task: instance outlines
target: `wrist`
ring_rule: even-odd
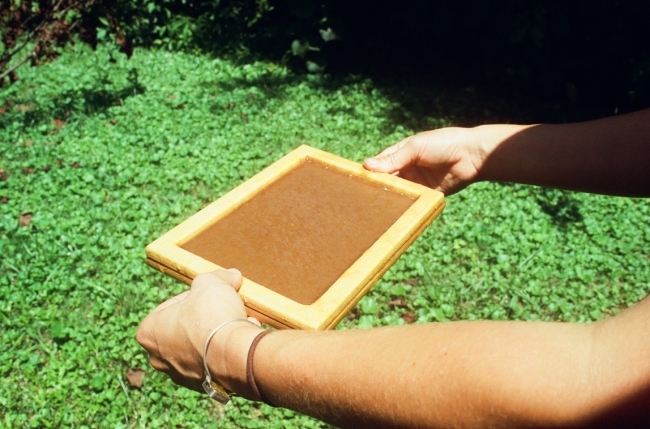
[[[469,140],[471,142],[470,158],[476,172],[476,174],[474,182],[485,181],[489,180],[483,168],[485,162],[496,146],[494,140],[489,137],[493,134],[490,129],[491,125],[482,125],[469,129],[471,136]]]
[[[242,320],[225,326],[212,340],[206,357],[211,376],[228,391],[247,398],[254,397],[247,383],[246,371],[247,355],[253,340],[263,329]]]
[[[484,181],[503,180],[502,173],[508,166],[506,165],[501,165],[504,158],[503,154],[499,154],[495,153],[501,145],[511,139],[517,134],[531,126],[529,125],[491,124],[489,125],[482,125],[469,129],[472,135],[470,140],[472,148],[470,157],[476,171],[476,175],[475,182]],[[491,162],[488,164],[488,158]]]

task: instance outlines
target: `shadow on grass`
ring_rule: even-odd
[[[255,79],[238,78],[216,83],[206,82],[202,85],[217,85],[224,93],[248,88],[262,93],[264,97],[255,97],[252,92],[247,103],[252,104],[259,108],[264,108],[269,99],[282,99],[288,97],[287,88],[292,85],[303,84],[322,91],[336,91],[347,85],[359,83],[369,79],[382,96],[390,100],[392,105],[382,113],[387,120],[384,133],[392,133],[397,125],[410,130],[419,131],[452,125],[459,126],[473,126],[487,123],[502,122],[520,122],[534,121],[537,112],[543,110],[539,102],[521,97],[514,91],[507,92],[501,88],[473,84],[466,82],[449,82],[441,78],[427,79],[414,73],[380,73],[376,74],[369,72],[357,74],[337,73],[311,76],[295,71],[284,75],[268,73]],[[344,110],[330,111],[330,114],[343,113],[353,116],[357,115],[353,107]],[[212,111],[216,112],[235,107],[219,104],[210,107]]]
[[[93,116],[107,111],[110,107],[121,105],[126,98],[144,93],[146,89],[138,80],[137,71],[133,68],[129,73],[127,85],[119,89],[97,89],[111,86],[111,82],[106,78],[99,79],[92,87],[86,87],[79,89],[64,89],[43,98],[36,98],[32,92],[29,96],[21,96],[9,97],[2,106],[4,112],[0,117],[0,128],[4,128],[17,123],[24,129],[38,126],[42,124],[49,124],[57,120],[65,120],[70,117],[78,115]]]
[[[211,82],[204,82],[200,85],[211,90],[216,85],[221,92],[229,93],[238,90],[250,90],[246,104],[251,105],[261,110],[265,107],[270,99],[283,99],[287,97],[286,88],[292,85],[302,83],[305,81],[304,77],[296,74],[289,74],[279,75],[271,73],[266,73],[255,79],[243,78],[232,78],[227,81]],[[234,103],[230,103],[224,104],[217,103],[210,106],[210,111],[214,113],[218,113],[224,110],[230,110],[236,107]],[[260,91],[264,97],[259,97],[254,93]]]
[[[550,216],[554,224],[560,227],[565,227],[572,223],[580,223],[583,219],[580,209],[581,203],[572,192],[547,188],[539,188],[536,198],[537,203],[542,211]]]

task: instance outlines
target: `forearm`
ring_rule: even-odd
[[[474,128],[473,132],[478,136],[479,180],[505,181],[616,195],[641,196],[650,196],[650,109],[638,112],[588,122],[554,125],[488,125]]]
[[[258,346],[255,359],[255,371],[260,388],[277,405],[297,410],[340,426],[357,427],[516,427],[530,425],[545,427],[568,422],[580,415],[589,406],[591,374],[590,361],[592,325],[512,322],[457,322],[453,323],[387,328],[365,331],[311,332],[281,331],[267,337]]]
[[[200,391],[205,375],[201,351],[210,337],[206,360],[211,376],[227,389],[249,398],[256,398],[247,380],[248,354],[254,355],[254,377],[259,388],[273,404],[302,412],[340,426],[355,427],[626,427],[650,427],[650,299],[646,299],[616,317],[593,324],[522,322],[458,322],[349,331],[277,331],[263,338],[255,351],[250,344],[263,330],[246,321],[245,308],[235,291],[241,285],[241,275],[235,271],[216,271],[196,277],[191,290],[170,299],[154,309],[140,325],[136,338],[149,351],[151,364],[158,370],[168,373],[176,382]],[[208,335],[215,326],[222,326],[217,334]]]

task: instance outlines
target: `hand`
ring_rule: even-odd
[[[157,370],[167,373],[174,382],[197,391],[202,391],[201,383],[205,377],[202,354],[204,345],[210,331],[226,320],[236,318],[247,319],[244,304],[236,292],[241,285],[242,277],[238,270],[220,270],[197,276],[192,283],[192,289],[170,299],[153,310],[141,323],[136,335],[136,340],[149,352],[151,365]],[[216,380],[228,390],[236,392],[244,396],[249,396],[245,370],[247,352],[252,340],[262,330],[246,322],[234,322],[225,326],[213,337],[208,348],[207,359],[212,378]],[[247,318],[259,326],[257,319]]]
[[[481,163],[481,159],[478,139],[472,129],[462,128],[443,128],[443,129],[428,131],[409,137],[386,149],[375,157],[366,159],[363,166],[372,171],[396,174],[408,180],[428,186],[447,194],[455,193],[477,180]]]

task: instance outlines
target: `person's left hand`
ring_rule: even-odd
[[[157,370],[167,373],[174,382],[194,390],[202,391],[201,384],[205,377],[202,354],[204,345],[210,331],[225,321],[236,318],[247,319],[245,308],[237,292],[241,285],[242,277],[238,270],[218,271],[199,275],[193,281],[191,290],[167,300],[151,312],[141,323],[136,334],[136,340],[149,352],[151,365]],[[247,350],[253,339],[262,329],[244,321],[230,323],[222,328],[211,340],[207,359],[212,378],[216,380],[228,390],[236,392],[244,396],[248,396],[245,370]],[[247,318],[255,323],[259,326],[259,322],[252,318]]]

